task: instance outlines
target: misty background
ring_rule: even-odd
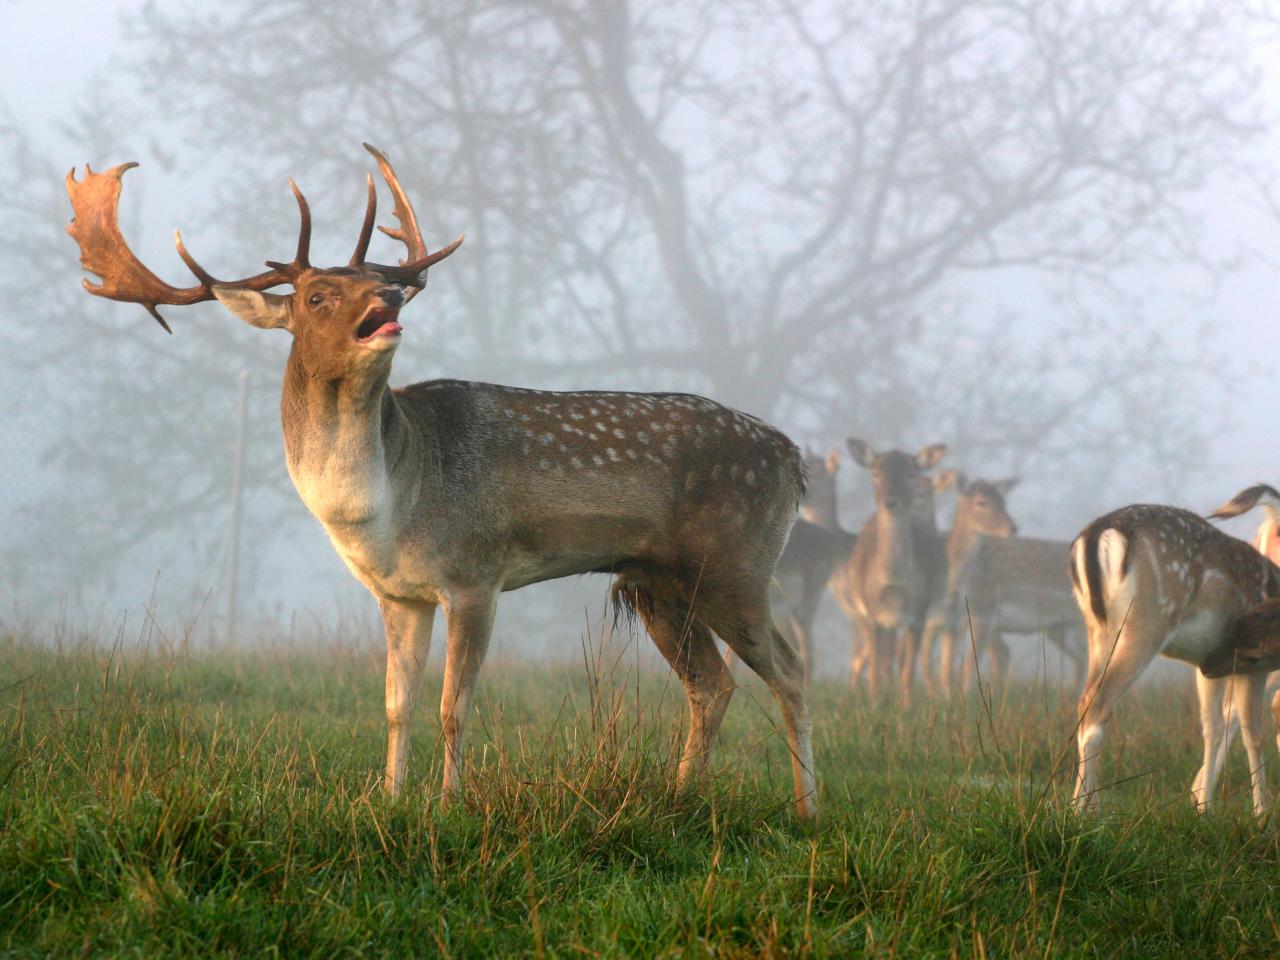
[[[1275,306],[1280,300],[1280,83],[1275,12],[1260,4],[1127,0],[1057,3],[1028,0],[591,2],[466,0],[369,5],[291,0],[99,4],[10,0],[0,60],[0,622],[114,624],[134,610],[217,635],[225,604],[237,380],[248,372],[248,435],[239,593],[244,635],[377,631],[377,611],[296,497],[284,468],[277,404],[288,334],[248,329],[215,304],[165,309],[170,337],[141,308],[84,294],[63,180],[68,168],[141,162],[125,179],[120,223],[139,258],[173,285],[192,282],[171,244],[174,227],[215,276],[246,276],[294,248],[297,212],[285,181],[295,176],[314,209],[314,262],[345,263],[360,226],[369,141],[389,153],[434,248],[465,231],[467,240],[409,309],[391,383],[451,376],[546,388],[678,389],[704,394],[774,422],[800,443],[823,452],[856,435],[879,449],[947,442],[946,463],[974,476],[1022,478],[1008,505],[1023,534],[1068,539],[1097,514],[1133,501],[1173,502],[1203,513],[1253,481],[1280,482]],[[573,649],[603,605],[607,580],[588,578],[528,588],[503,598],[493,648],[513,654]],[[841,475],[843,525],[856,530],[872,510],[866,478],[847,458]],[[847,657],[847,626],[831,619],[817,640],[824,659]],[[377,237],[372,259],[400,258],[395,244]],[[1257,517],[1227,527],[1248,537]]]

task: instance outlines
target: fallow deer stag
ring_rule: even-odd
[[[834,451],[825,458],[806,452],[804,458],[808,481],[799,516],[774,572],[784,598],[779,625],[804,662],[806,685],[810,678],[813,666],[812,631],[819,603],[833,572],[850,556],[857,537],[839,525],[835,481],[839,466],[838,452]]]
[[[125,165],[66,181],[76,217],[68,230],[81,246],[82,264],[103,282],[85,286],[93,294],[142,304],[158,319],[158,306],[216,299],[253,327],[286,329],[294,339],[284,374],[282,411],[287,467],[300,497],[322,524],[349,570],[377,597],[387,633],[386,706],[389,732],[385,788],[395,795],[405,782],[411,719],[419,693],[437,605],[445,607],[448,654],[440,709],[445,753],[443,799],[454,800],[462,785],[462,737],[500,593],[544,580],[588,572],[612,573],[614,601],[636,612],[687,690],[692,717],[677,780],[687,785],[703,768],[735,685],[713,641],[713,630],[766,682],[781,705],[791,751],[797,809],[802,818],[816,817],[810,716],[802,693],[802,662],[772,625],[767,588],[804,490],[800,452],[782,432],[697,395],[606,392],[545,392],[448,379],[389,389],[391,360],[402,335],[399,309],[424,287],[426,269],[455,251],[462,238],[432,254],[422,240],[415,211],[385,157],[369,146],[390,189],[399,228],[382,230],[405,245],[409,255],[395,267],[365,261],[377,209],[372,176],[363,226],[348,266],[324,269],[309,264],[310,217],[306,201],[290,180],[303,219],[294,261],[240,281],[218,282],[178,243],[179,253],[200,283],[179,289],[162,282],[133,256],[117,228],[117,207]],[[294,288],[287,296],[264,291],[286,283]]]
[[[1078,809],[1096,808],[1098,801],[1097,763],[1106,723],[1117,701],[1158,654],[1178,659],[1216,674],[1196,673],[1203,743],[1203,761],[1191,788],[1192,800],[1201,811],[1211,809],[1225,743],[1224,703],[1230,697],[1238,714],[1251,770],[1253,809],[1261,817],[1269,806],[1262,751],[1265,671],[1229,678],[1213,668],[1221,659],[1220,650],[1266,619],[1280,593],[1280,569],[1248,544],[1218,530],[1196,514],[1169,506],[1133,505],[1102,516],[1088,525],[1070,546],[1070,569],[1076,600],[1088,631],[1088,671],[1078,710],[1078,776],[1073,799]]]
[[[846,442],[854,461],[872,472],[876,511],[860,530],[852,554],[832,578],[831,589],[854,626],[854,651],[849,682],[857,684],[856,663],[860,649],[868,650],[871,696],[878,697],[887,686],[896,651],[899,658],[899,695],[904,704],[910,700],[918,638],[936,584],[941,577],[935,546],[924,536],[912,510],[920,474],[934,468],[945,453],[946,445],[936,444],[923,448],[915,455],[895,450],[877,453],[861,439],[849,438]]]

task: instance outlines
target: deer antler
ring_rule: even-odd
[[[66,185],[75,215],[67,230],[80,246],[82,267],[100,277],[101,282],[82,281],[86,290],[94,295],[143,305],[166,331],[172,331],[157,309],[157,305],[186,305],[214,299],[213,286],[220,285],[260,291],[283,284],[295,283],[302,272],[310,268],[311,215],[308,203],[292,178],[288,181],[299,207],[300,225],[296,256],[290,264],[267,260],[268,271],[240,280],[225,282],[212,277],[188,252],[178,231],[174,231],[177,252],[199,282],[196,286],[181,288],[164,283],[135,256],[123,238],[117,218],[123,173],[139,165],[130,161],[98,174],[86,163],[84,180],[76,180],[75,167],[67,174]],[[368,144],[363,145],[374,155],[393,195],[400,228],[379,227],[387,235],[404,243],[409,254],[398,266],[364,262],[376,217],[377,199],[372,177],[367,177],[368,199],[364,222],[349,265],[365,266],[382,275],[386,281],[407,287],[406,301],[424,286],[423,275],[428,267],[450,255],[462,242],[462,237],[435,253],[429,253],[421,235],[416,215],[386,156]]]
[[[408,256],[397,266],[368,264],[392,281],[410,287],[406,294],[406,301],[411,298],[425,285],[421,277],[428,267],[451,255],[464,242],[461,234],[456,240],[434,253],[429,253],[421,234],[415,211],[386,156],[367,142],[362,145],[374,157],[395,201],[394,215],[401,225],[397,228],[377,227],[384,234],[405,244]],[[376,207],[375,195],[370,181],[370,196],[365,219],[366,229],[372,224]],[[361,262],[368,245],[366,234],[362,230],[361,241],[352,259],[355,266],[359,256]]]
[[[199,265],[185,248],[180,233],[175,231],[175,241],[179,255],[200,282],[197,286],[176,288],[161,280],[135,256],[123,238],[118,221],[118,206],[124,172],[139,165],[130,161],[98,174],[86,163],[84,179],[77,181],[74,167],[67,173],[66,186],[75,215],[66,230],[80,246],[82,267],[101,278],[100,284],[83,279],[84,288],[92,294],[115,300],[140,303],[167,332],[173,332],[157,309],[157,305],[187,305],[214,299],[212,287],[220,283]],[[305,200],[294,187],[304,217],[298,246],[300,260],[290,265],[270,264],[271,270],[226,285],[261,290],[289,282],[305,267],[310,230],[310,219]]]

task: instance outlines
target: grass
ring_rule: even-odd
[[[708,784],[683,796],[670,787],[684,721],[682,692],[663,672],[634,668],[635,649],[588,651],[584,663],[549,666],[490,665],[469,730],[467,802],[445,812],[434,801],[441,766],[432,702],[441,678],[430,675],[406,797],[387,801],[376,780],[384,746],[381,658],[374,649],[303,647],[180,654],[84,644],[53,648],[15,635],[0,642],[0,951],[17,956],[369,956],[1133,956],[1262,957],[1280,954],[1280,852],[1274,830],[1253,823],[1241,756],[1232,756],[1222,808],[1209,818],[1195,815],[1186,798],[1200,751],[1191,683],[1167,683],[1131,693],[1108,730],[1104,775],[1112,779],[1100,818],[1078,818],[1066,811],[1074,697],[1027,682],[990,710],[978,702],[878,710],[833,682],[811,691],[824,820],[811,832],[789,811],[790,768],[772,702],[760,685],[745,681],[730,710]]]

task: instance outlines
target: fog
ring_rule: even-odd
[[[344,263],[360,223],[369,140],[391,155],[433,246],[468,235],[408,311],[392,384],[447,376],[547,388],[674,389],[702,393],[774,422],[800,443],[825,452],[855,435],[880,448],[949,444],[945,463],[976,477],[1020,477],[1009,506],[1023,533],[1068,539],[1097,514],[1135,500],[1174,503],[1204,512],[1256,480],[1280,484],[1280,446],[1273,442],[1280,291],[1280,89],[1273,21],[1253,6],[1132,0],[1076,4],[924,2],[909,14],[872,3],[438,3],[369,5],[236,0],[220,6],[9,2],[0,80],[0,148],[4,155],[0,384],[0,618],[16,623],[115,622],[154,603],[162,616],[216,635],[224,628],[237,381],[248,372],[248,433],[239,589],[241,636],[375,630],[376,610],[297,499],[284,469],[277,403],[288,335],[248,329],[215,304],[164,308],[170,337],[141,308],[85,295],[62,180],[69,168],[141,162],[125,179],[120,223],[139,258],[172,284],[190,282],[170,240],[174,226],[215,275],[245,277],[293,248],[297,218],[285,180],[297,178],[316,214],[314,262]],[[603,606],[605,579],[532,587],[504,597],[494,649],[518,654],[574,649]],[[846,459],[840,477],[842,525],[856,530],[872,510],[866,475]],[[844,657],[847,630],[828,609],[823,646]],[[396,246],[380,237],[374,258],[394,263]],[[1226,527],[1247,537],[1257,516]]]

